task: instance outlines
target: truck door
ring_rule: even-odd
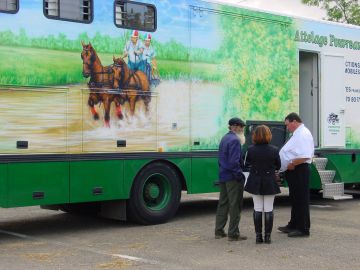
[[[345,148],[345,100],[344,79],[344,57],[337,55],[322,55],[322,76],[321,109],[321,125],[322,129],[321,136],[322,147],[334,148],[332,147]]]
[[[196,79],[199,75],[200,78],[216,76],[216,71],[220,68],[221,62],[211,61],[207,63],[202,62],[198,56],[202,52],[204,48],[210,51],[217,51],[221,43],[219,41],[223,34],[222,29],[216,26],[218,20],[221,15],[219,11],[206,9],[200,7],[190,6],[190,13],[190,67],[192,79],[190,86],[190,133],[191,151],[194,152],[204,150],[217,150],[220,139],[215,138],[220,128],[226,128],[226,123],[222,123],[218,120],[223,112],[222,107],[224,88],[220,83],[213,80],[204,81]],[[191,189],[192,193],[207,192],[211,192],[219,190],[213,184],[216,178],[218,166],[216,154],[211,157],[207,155],[203,158],[192,158],[192,178]],[[227,132],[224,129],[223,133]]]
[[[306,127],[310,130],[312,134],[314,139],[315,147],[319,147],[319,89],[318,85],[319,81],[318,62],[318,54],[313,52],[306,52],[300,51],[299,54],[299,110],[301,118]]]

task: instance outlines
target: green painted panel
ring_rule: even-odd
[[[215,192],[219,190],[214,184],[215,181],[218,181],[218,158],[193,158],[191,165],[191,188],[189,188],[189,193],[200,193]]]
[[[7,197],[8,193],[7,182],[7,164],[0,164],[0,206],[3,207],[7,207]]]
[[[125,197],[123,181],[124,163],[122,160],[110,160],[106,161],[86,161],[72,162],[70,165],[70,203],[79,202],[84,202],[108,200],[121,199]]]
[[[68,162],[49,162],[45,163],[14,163],[8,164],[8,207],[38,205],[47,204],[52,204],[65,203],[69,201],[69,182],[68,178],[69,174],[68,170],[69,168]],[[42,199],[33,198],[34,192],[38,193],[43,193],[44,195]]]
[[[349,154],[333,154],[325,155],[328,159],[328,163],[325,169],[332,170],[336,170],[335,180],[336,182],[353,183],[360,183],[360,173],[359,175],[360,167],[360,155],[356,154],[352,155],[350,152]]]

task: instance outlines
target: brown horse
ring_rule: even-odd
[[[114,76],[112,66],[102,66],[101,62],[95,50],[90,43],[85,45],[82,41],[83,52],[82,50],[81,56],[83,63],[83,76],[86,78],[90,77],[88,84],[90,91],[88,102],[92,114],[94,119],[97,120],[99,119],[99,115],[95,108],[95,105],[101,102],[104,106],[104,118],[106,127],[110,127],[110,113],[111,103],[114,102],[116,107],[116,113],[119,119],[123,119],[123,116],[120,104],[120,96],[116,93],[110,93],[114,88],[113,84],[114,82]]]
[[[117,58],[113,57],[114,66],[112,67],[114,75],[114,83],[113,85],[115,89],[120,89],[125,94],[119,94],[122,95],[123,101],[128,100],[129,102],[131,115],[134,115],[136,102],[140,96],[143,100],[145,105],[146,114],[149,112],[149,104],[151,100],[150,86],[149,82],[145,73],[139,70],[135,72],[129,69],[127,65],[122,58]]]

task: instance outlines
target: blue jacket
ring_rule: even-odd
[[[233,180],[244,180],[243,177],[241,165],[242,163],[241,150],[241,146],[240,141],[237,135],[234,132],[230,131],[224,135],[220,143],[219,148],[219,161],[218,159],[219,167],[219,182],[225,182]]]

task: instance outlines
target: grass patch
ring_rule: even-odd
[[[82,61],[80,57],[80,52],[71,52],[45,49],[27,48],[12,47],[0,46],[0,57],[2,61],[0,68],[0,84],[7,85],[7,84],[14,85],[32,86],[43,85],[62,85],[78,83],[84,83],[88,80],[82,76]],[[184,79],[188,80],[193,79],[198,79],[208,81],[219,81],[221,78],[216,71],[218,65],[203,63],[191,63],[178,61],[158,60],[158,66],[160,74],[163,79]],[[100,56],[103,65],[107,65],[112,64],[112,60],[113,54],[106,54],[102,53],[98,55]]]
[[[0,84],[4,84],[25,85],[29,86],[34,85],[63,85],[71,83],[77,83],[86,82],[82,75],[82,66],[80,57],[80,53],[64,52],[42,49],[17,48],[5,47],[0,47],[0,57],[2,60],[2,64],[0,67]]]

